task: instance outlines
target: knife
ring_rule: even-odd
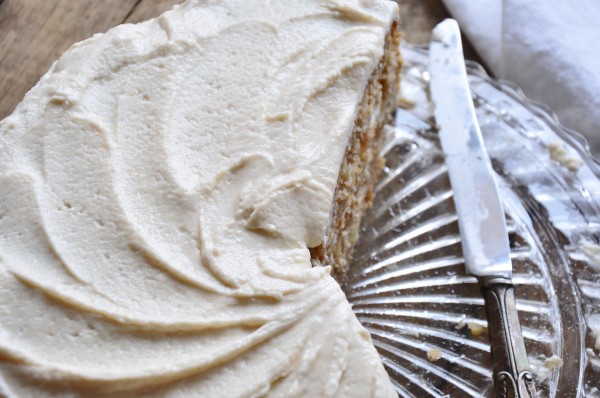
[[[456,208],[464,258],[467,272],[478,278],[484,298],[494,370],[495,397],[536,397],[536,389],[529,365],[516,307],[508,238],[503,207],[489,157],[485,149],[479,125],[476,116],[468,83],[462,48],[459,26],[454,19],[446,19],[434,28],[430,45],[429,67],[431,96],[434,103],[434,114],[453,192],[454,203]]]

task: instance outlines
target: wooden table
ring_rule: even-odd
[[[156,16],[183,0],[0,0],[0,120],[7,116],[21,100],[25,94],[49,68],[54,61],[74,43],[89,37],[95,33],[103,32],[118,24],[132,22],[139,22]],[[450,15],[440,0],[398,0],[400,6],[401,24],[405,40],[417,44],[428,44],[431,27]],[[479,60],[470,45],[465,42],[465,50],[467,58]]]

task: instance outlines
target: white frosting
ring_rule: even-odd
[[[0,396],[116,396],[279,397],[387,397],[396,395],[366,331],[360,326],[328,267],[311,268],[309,248],[321,243],[343,154],[366,82],[383,53],[384,36],[397,10],[394,2],[375,0],[287,1],[277,0],[191,1],[143,24],[120,26],[71,47],[27,95],[15,112],[0,124]]]

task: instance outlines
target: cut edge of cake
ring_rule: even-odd
[[[343,278],[351,261],[353,249],[359,238],[361,222],[366,210],[372,206],[377,179],[385,164],[385,159],[380,155],[385,139],[384,127],[392,122],[398,100],[402,59],[399,51],[401,34],[398,28],[398,21],[393,21],[385,40],[384,53],[370,77],[357,110],[354,127],[341,164],[326,233],[322,244],[311,249],[312,259],[320,264],[332,266],[332,275],[340,282]]]

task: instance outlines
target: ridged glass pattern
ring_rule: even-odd
[[[386,167],[377,185],[374,203],[363,221],[362,232],[343,288],[359,320],[368,329],[400,397],[493,397],[492,366],[483,299],[476,279],[465,272],[457,221],[447,171],[431,117],[431,104],[428,96],[427,51],[403,45],[402,51],[405,58],[403,108],[398,111],[396,129],[389,129],[389,139],[385,148]],[[579,134],[563,129],[549,110],[527,100],[515,85],[490,79],[478,64],[467,63],[468,72],[483,136],[497,174],[506,214],[519,315],[540,397],[600,397],[600,347],[595,347],[594,321],[600,320],[600,260],[592,255],[600,237],[600,184],[597,177],[600,167],[591,157],[585,141]],[[570,170],[550,156],[550,147],[564,148],[567,155],[580,168]]]

